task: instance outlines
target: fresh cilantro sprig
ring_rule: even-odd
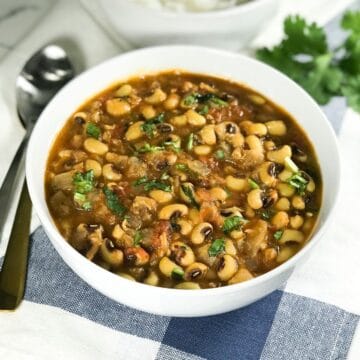
[[[156,125],[164,122],[165,118],[165,114],[164,113],[160,113],[154,117],[149,119],[143,124],[142,123],[141,128],[145,133],[148,138],[152,138],[155,136],[156,130]]]
[[[198,202],[196,200],[193,191],[190,186],[186,185],[182,184],[184,185],[181,185],[181,188],[183,192],[189,200],[192,206],[193,206],[198,209],[200,208],[200,206]]]
[[[210,257],[214,257],[221,253],[225,251],[225,240],[224,238],[221,238],[214,240],[208,249],[208,253]]]
[[[103,192],[105,196],[106,200],[106,204],[109,209],[116,215],[122,217],[127,210],[126,208],[121,202],[116,193],[106,186],[103,188]]]
[[[222,231],[227,234],[234,230],[238,230],[243,224],[247,222],[247,220],[240,216],[236,215],[235,216],[231,216],[225,219],[222,227]]]
[[[87,199],[87,194],[93,190],[95,185],[94,174],[94,170],[90,170],[83,173],[79,172],[76,172],[73,177],[74,192],[73,199],[82,209],[89,212],[92,208],[91,202]]]
[[[154,179],[150,180],[145,176],[144,176],[135,181],[133,184],[136,187],[143,185],[144,190],[147,192],[155,189],[160,190],[162,190],[166,192],[170,192],[173,190],[172,189],[171,185],[169,185],[160,181]]]
[[[324,29],[314,23],[308,23],[301,17],[297,15],[287,17],[284,22],[284,39],[277,45],[272,48],[263,48],[256,51],[257,58],[282,71],[303,87],[321,105],[327,104],[334,96],[344,96],[349,106],[360,112],[360,27],[360,11],[355,12],[349,11],[342,18],[341,25],[348,35],[343,44],[334,49],[330,49]]]
[[[91,123],[88,123],[86,127],[86,131],[87,135],[92,137],[96,139],[100,139],[99,138],[101,134],[101,130],[100,127],[95,124],[90,122]]]

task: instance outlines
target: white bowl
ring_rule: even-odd
[[[319,107],[309,95],[290,79],[268,66],[250,58],[228,52],[200,47],[184,46],[168,46],[144,49],[124,54],[109,60],[85,72],[64,87],[45,109],[36,125],[29,144],[26,166],[27,179],[33,205],[50,240],[65,262],[85,281],[100,292],[117,301],[140,310],[163,315],[188,317],[210,315],[226,312],[249,304],[265,296],[281,286],[291,274],[295,266],[307,258],[313,246],[317,244],[328,223],[338,195],[340,172],[339,155],[335,135],[328,121]],[[319,221],[312,238],[299,253],[272,271],[246,282],[219,288],[189,291],[148,286],[127,280],[103,269],[88,260],[69,245],[58,231],[51,217],[45,200],[44,177],[47,158],[54,139],[72,113],[87,100],[117,81],[143,73],[163,71],[168,69],[182,69],[189,72],[209,74],[233,80],[244,84],[258,91],[284,108],[297,119],[314,144],[321,167],[323,182],[323,200]]]
[[[279,0],[256,0],[228,9],[198,13],[184,12],[180,13],[167,10],[152,9],[128,0],[99,0],[98,6],[105,16],[106,20],[117,33],[135,46],[140,47],[164,44],[191,44],[211,46],[234,50],[242,48],[252,40],[274,16],[278,6]]]

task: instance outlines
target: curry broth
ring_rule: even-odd
[[[248,280],[274,268],[296,253],[308,239],[315,224],[321,201],[322,188],[320,170],[313,147],[303,130],[288,113],[261,95],[239,84],[209,76],[174,71],[131,79],[104,91],[85,103],[68,121],[55,140],[48,159],[45,181],[47,203],[59,231],[82,254],[99,265],[122,276],[151,285],[182,288],[201,288],[216,287]]]

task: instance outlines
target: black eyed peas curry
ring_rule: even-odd
[[[86,103],[70,118],[57,138],[49,156],[45,182],[48,206],[59,230],[73,247],[93,262],[123,277],[150,285],[183,289],[213,288],[245,281],[269,271],[293,256],[307,241],[315,224],[321,201],[321,180],[319,167],[311,144],[305,134],[289,115],[264,97],[236,83],[208,76],[174,71],[135,78],[105,91]]]

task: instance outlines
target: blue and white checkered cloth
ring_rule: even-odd
[[[360,245],[358,239],[357,215],[360,211],[360,205],[355,201],[360,173],[360,163],[355,157],[360,155],[360,118],[348,112],[345,117],[346,106],[343,100],[337,99],[324,109],[339,136],[343,168],[343,179],[338,214],[335,221],[307,263],[293,274],[283,289],[277,290],[265,298],[247,307],[222,315],[198,318],[175,318],[163,317],[141,312],[117,303],[102,295],[81,280],[62,260],[52,246],[41,227],[37,228],[30,238],[30,250],[29,267],[24,300],[17,311],[0,313],[0,359],[12,360],[33,359],[101,360],[106,359],[136,360],[171,359],[258,360],[346,359],[350,352],[352,359],[360,359],[360,334],[354,335],[359,320],[360,308]],[[342,35],[334,26],[330,26],[331,38],[334,42]]]

